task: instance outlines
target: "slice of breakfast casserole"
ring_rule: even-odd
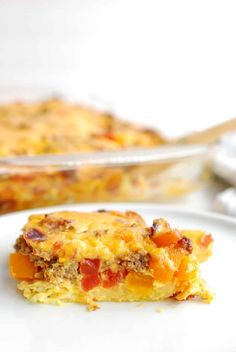
[[[128,211],[124,213],[113,211],[100,211],[88,213],[66,211],[40,215],[31,215],[15,245],[15,253],[10,254],[10,273],[15,279],[20,281],[18,287],[26,298],[32,302],[49,303],[78,302],[89,304],[91,308],[97,301],[154,301],[171,297],[178,300],[184,300],[198,297],[209,302],[211,295],[204,281],[200,276],[199,263],[211,255],[212,237],[202,231],[183,231],[171,228],[167,221],[161,218],[154,220],[150,228],[138,213]]]

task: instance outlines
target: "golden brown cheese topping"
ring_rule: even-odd
[[[139,128],[132,124],[121,121],[105,113],[100,113],[92,109],[62,102],[57,100],[47,102],[26,104],[20,103],[5,105],[0,106],[0,126],[1,130],[0,151],[0,156],[31,154],[60,153],[64,152],[85,151],[107,149],[117,149],[126,147],[137,146],[149,147],[165,142],[158,133]]]
[[[137,251],[144,248],[144,241],[147,235],[147,229],[145,223],[136,213],[130,212],[123,214],[116,212],[98,212],[90,213],[68,212],[60,212],[47,215],[34,215],[30,217],[28,222],[23,231],[25,240],[33,249],[36,254],[40,253],[41,256],[51,257],[58,256],[62,262],[75,258],[79,260],[84,257],[90,258],[94,258],[98,257],[105,260],[111,260],[117,257],[127,255],[131,251]]]

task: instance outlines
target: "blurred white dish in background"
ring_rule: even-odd
[[[214,206],[214,210],[218,212],[228,214],[226,215],[236,216],[236,189],[234,188],[230,188],[225,191],[221,192],[216,196]]]
[[[212,164],[213,172],[218,176],[234,186],[236,186],[236,132],[234,132],[223,135],[220,141],[220,146],[214,154],[212,160]],[[236,188],[229,188],[224,191],[217,194],[213,207],[215,211],[227,214],[227,215],[236,216]]]
[[[220,144],[216,151],[213,155],[212,162],[212,166],[214,173],[231,184],[236,186],[236,132],[231,132],[233,133],[228,133],[222,136],[220,140]]]

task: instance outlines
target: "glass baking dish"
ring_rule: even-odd
[[[31,168],[24,168],[24,170],[11,169],[0,174],[0,214],[18,210],[45,206],[83,202],[120,201],[170,201],[177,197],[196,190],[201,186],[201,168],[196,171],[196,159],[194,164],[195,170],[191,169],[192,175],[190,175],[191,165],[182,163],[174,166],[160,165],[142,165],[119,167],[82,167],[78,169],[70,170],[54,170],[49,167],[42,170],[38,170]]]
[[[194,160],[182,161],[178,163],[165,163],[159,162],[148,164],[126,162],[123,166],[98,165],[89,163],[75,168],[54,167],[49,164],[42,167],[9,165],[5,162],[0,164],[0,214],[18,210],[55,205],[83,202],[124,201],[170,201],[187,193],[192,192],[201,187],[203,158],[194,158]],[[57,100],[52,100],[39,103],[14,103],[0,106],[0,157],[21,157],[25,155],[43,155],[86,151],[98,156],[105,150],[122,150],[130,147],[139,149],[143,148],[147,149],[161,145],[167,145],[171,142],[163,138],[156,130],[148,130],[120,120],[106,113],[101,113],[89,108],[73,105]]]

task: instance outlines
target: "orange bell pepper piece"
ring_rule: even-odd
[[[153,283],[154,279],[150,276],[141,273],[131,272],[126,276],[125,282],[127,287],[127,288],[134,292],[141,293],[139,294],[144,294],[152,288]]]
[[[174,276],[180,280],[181,281],[188,281],[193,279],[196,277],[197,273],[196,267],[193,266],[190,271],[188,268],[188,265],[190,261],[190,259],[188,256],[184,256],[179,267],[178,271],[176,271]]]
[[[149,265],[150,267],[153,271],[153,275],[155,279],[163,283],[167,283],[167,282],[171,281],[175,271],[173,267],[171,267],[169,263],[164,261],[157,257],[158,258],[151,258],[150,261]]]
[[[157,246],[158,247],[167,247],[171,245],[176,244],[181,238],[181,236],[178,231],[174,231],[175,230],[171,231],[165,232],[161,234],[159,234],[157,235],[152,237],[152,239]]]
[[[11,276],[17,280],[31,280],[35,279],[35,274],[37,271],[34,265],[30,260],[29,256],[19,253],[11,253],[9,259],[9,267]]]

